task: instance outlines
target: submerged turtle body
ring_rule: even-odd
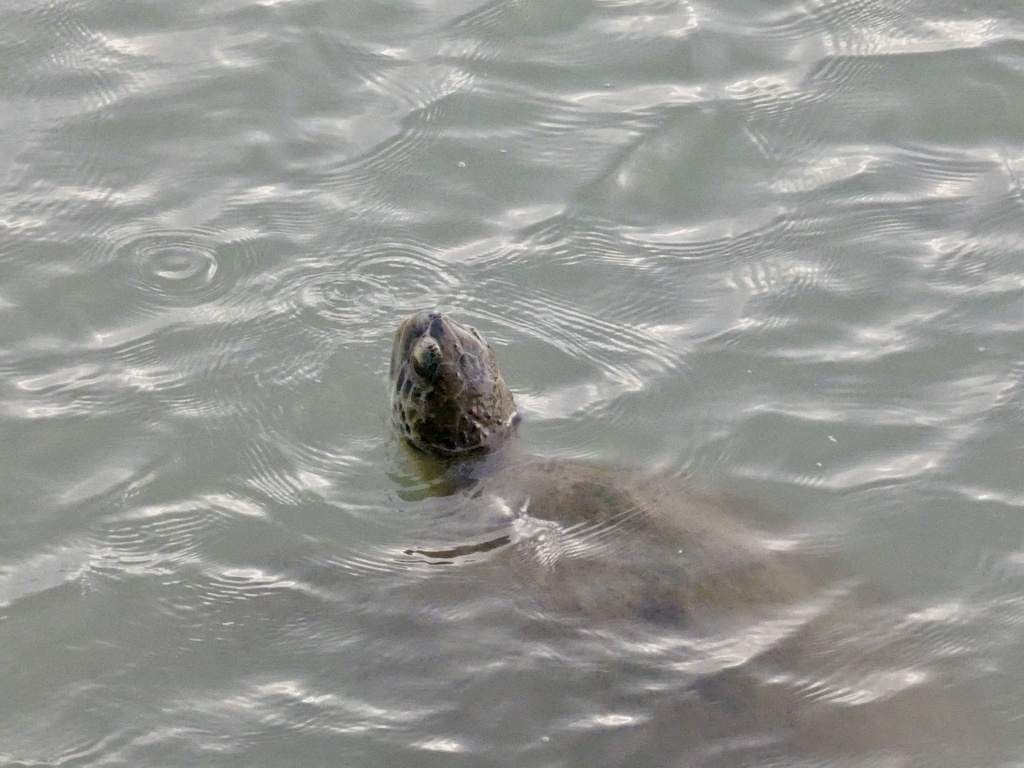
[[[517,579],[539,585],[541,597],[555,607],[606,617],[651,619],[688,623],[702,616],[739,608],[782,606],[807,594],[808,586],[796,570],[783,563],[762,538],[738,521],[739,514],[751,511],[740,502],[689,485],[677,479],[577,461],[520,456],[506,445],[518,422],[514,399],[502,377],[490,346],[480,333],[437,312],[421,312],[406,319],[396,333],[390,368],[393,422],[397,433],[415,450],[439,462],[455,481],[455,491],[473,511],[501,509],[507,518],[503,533],[473,546],[415,550],[426,557],[443,558],[501,548]]]
[[[509,448],[517,420],[515,404],[484,337],[438,313],[425,311],[404,320],[396,335],[391,370],[394,424],[399,434],[446,477],[443,520],[458,527],[406,553],[435,562],[462,562],[477,570],[445,583],[446,589],[494,587],[532,613],[539,602],[544,617],[587,618],[585,633],[598,623],[597,638],[614,637],[632,667],[642,658],[655,665],[656,677],[626,686],[624,711],[631,711],[638,690],[649,704],[651,741],[661,745],[669,732],[685,742],[686,763],[776,762],[791,749],[805,763],[863,762],[881,755],[935,755],[943,764],[987,764],[988,730],[978,719],[980,708],[961,700],[956,689],[931,680],[928,642],[917,652],[912,638],[924,636],[919,623],[863,606],[851,582],[838,581],[829,558],[760,534],[740,521],[757,519],[755,507],[675,478],[569,460],[528,457]],[[554,645],[553,653],[573,663],[579,648]],[[704,742],[711,752],[689,751]],[[611,633],[607,620],[619,622]]]

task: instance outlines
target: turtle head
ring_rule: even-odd
[[[391,390],[393,424],[400,435],[414,448],[436,457],[448,457],[497,449],[514,429],[517,418],[514,400],[500,373],[493,353],[486,339],[474,328],[460,325],[437,311],[422,311],[402,321],[395,335],[389,375]]]

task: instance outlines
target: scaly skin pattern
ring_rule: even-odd
[[[492,451],[499,447],[513,430],[517,417],[513,397],[502,377],[489,344],[476,329],[464,326],[437,312],[424,311],[411,316],[402,322],[396,333],[389,375],[392,391],[392,419],[397,432],[415,449],[439,458],[455,457]]]

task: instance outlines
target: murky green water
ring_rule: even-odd
[[[0,649],[0,765],[452,766],[1020,765],[1024,760],[1024,480],[1024,7],[1018,3],[843,0],[803,3],[528,0],[490,2],[13,2],[0,9]],[[833,558],[859,587],[824,623],[756,654],[753,629],[712,638],[665,626],[602,621],[553,610],[486,557],[437,568],[402,553],[457,522],[441,500],[421,497],[409,460],[389,436],[385,374],[394,326],[410,311],[439,306],[490,336],[525,416],[519,441],[529,451],[694,476],[706,485],[756,501],[783,545]]]

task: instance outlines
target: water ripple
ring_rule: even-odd
[[[144,303],[155,308],[173,306],[195,306],[212,301],[224,295],[232,286],[231,265],[225,265],[216,233],[212,231],[167,231],[153,230],[111,234],[115,258],[133,265],[134,288],[143,294]]]
[[[78,114],[84,101],[86,111],[115,101],[131,78],[127,76],[117,51],[106,43],[106,39],[86,22],[86,4],[79,2],[70,3],[48,2],[37,6],[28,14],[8,14],[5,18],[4,42],[11,41],[33,55],[28,59],[20,59],[25,65],[20,82],[26,91],[34,93],[43,92],[55,100],[50,102],[50,108],[67,96],[69,103],[61,110]]]
[[[832,0],[828,3],[817,0],[812,5],[815,15],[828,32],[828,41],[832,53],[863,55],[925,49],[934,43],[923,29],[921,20],[910,1],[882,2],[875,0]]]
[[[458,282],[437,250],[415,242],[391,242],[383,241],[327,265],[319,261],[295,269],[291,274],[285,273],[279,300],[295,307],[305,320],[319,327],[338,332],[354,326],[390,328],[398,317],[436,304],[441,296],[454,290]]]
[[[97,551],[101,554],[93,566],[98,572],[105,572],[120,578],[129,575],[172,575],[203,560],[202,552],[210,536],[227,528],[238,505],[233,503],[227,508],[222,507],[217,497],[191,502],[180,502],[137,508],[107,520],[98,531]]]

